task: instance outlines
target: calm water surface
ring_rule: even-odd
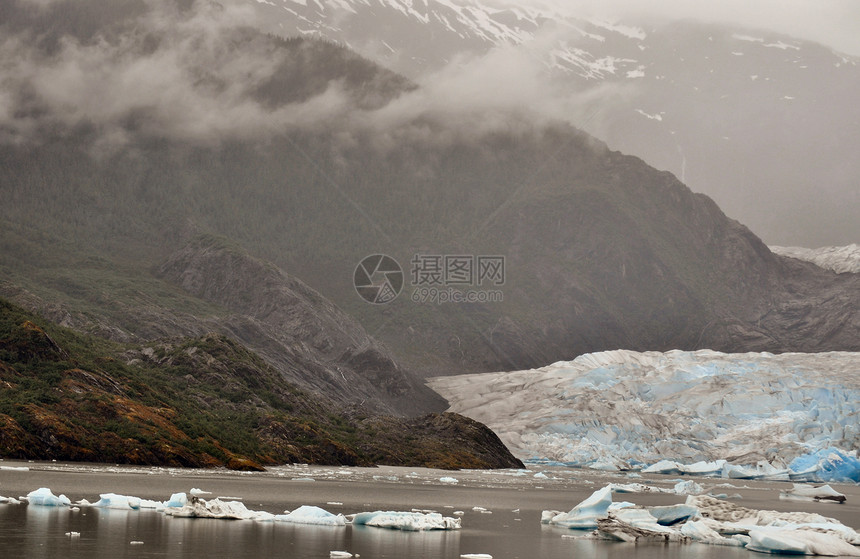
[[[461,531],[413,533],[359,526],[320,527],[246,521],[175,518],[151,510],[131,511],[85,508],[79,509],[0,504],[0,557],[140,558],[151,557],[178,557],[199,558],[258,557],[329,558],[330,551],[345,550],[364,558],[457,559],[468,552],[490,554],[496,559],[510,558],[645,559],[659,558],[700,559],[766,557],[741,549],[691,544],[630,544],[576,540],[566,537],[577,532],[540,525],[540,512],[545,509],[568,510],[605,483],[631,481],[619,476],[602,476],[574,470],[544,469],[548,479],[534,477],[534,472],[449,472],[396,468],[365,469],[286,467],[259,474],[224,472],[47,464],[0,463],[0,495],[16,497],[45,486],[74,500],[97,500],[99,493],[111,492],[161,500],[196,486],[218,496],[240,497],[249,509],[278,513],[307,504],[346,514],[364,511],[431,509],[450,517],[456,509],[464,512]],[[736,482],[733,488],[717,487],[713,491],[744,495],[737,503],[756,508],[819,512],[858,528],[860,493],[856,485],[836,487],[850,497],[847,505],[779,502],[777,493],[789,484]],[[644,504],[683,503],[684,496],[627,494],[623,498]],[[673,479],[657,477],[639,481],[663,487],[674,485]],[[699,480],[708,488],[725,480]],[[455,485],[440,482],[448,475],[460,481]],[[81,537],[69,538],[66,532],[79,532]],[[484,507],[489,513],[477,511],[472,507]],[[28,471],[10,469],[27,465]]]

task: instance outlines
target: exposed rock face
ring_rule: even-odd
[[[210,334],[199,338],[167,340],[136,347],[114,344],[49,325],[0,299],[0,457],[69,460],[195,467],[219,465],[238,470],[258,470],[267,465],[293,462],[338,465],[363,465],[384,464],[454,468],[522,467],[489,428],[454,413],[413,418],[346,413],[338,402],[302,390],[249,350],[222,335]]]
[[[171,256],[158,270],[162,277],[177,284],[194,296],[222,306],[234,314],[224,322],[223,330],[261,354],[293,383],[313,390],[335,401],[364,407],[368,410],[385,411],[412,416],[431,409],[443,410],[447,403],[418,379],[397,365],[383,346],[370,337],[358,322],[310,287],[272,265],[254,258],[244,251],[217,238],[201,235]]]

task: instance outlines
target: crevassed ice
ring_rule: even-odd
[[[766,353],[727,354],[708,350],[695,351],[643,352],[620,350],[589,354],[534,370],[434,378],[429,385],[451,402],[451,410],[485,423],[496,432],[518,457],[610,470],[655,464],[664,459],[675,462],[675,473],[773,479],[786,479],[804,470],[808,479],[832,480],[847,479],[860,480],[860,466],[856,454],[843,450],[860,447],[860,353],[840,352],[810,354],[792,353],[777,355]],[[750,468],[734,469],[720,460],[728,456],[742,457],[737,462]],[[771,471],[758,462],[774,463]]]

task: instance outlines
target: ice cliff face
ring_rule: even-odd
[[[840,273],[860,273],[860,244],[851,244],[846,246],[836,247],[824,247],[813,249],[798,247],[786,247],[774,246],[768,247],[775,253],[781,255],[815,263],[820,267]]]
[[[708,350],[641,353],[621,350],[589,354],[533,370],[431,379],[430,385],[450,401],[452,410],[487,423],[520,458],[541,458],[595,467],[641,462],[651,463],[664,458],[686,462],[721,459],[750,464],[763,459],[786,463],[798,456],[830,446],[852,449],[860,446],[860,353],[835,352],[812,354],[791,353],[776,355],[765,353],[725,354]]]

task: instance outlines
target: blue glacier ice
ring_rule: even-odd
[[[334,514],[319,507],[307,505],[303,505],[298,508],[286,514],[280,515],[275,515],[274,521],[298,524],[318,525],[327,526],[346,526],[346,518],[341,514]]]
[[[27,500],[30,505],[43,506],[52,506],[56,507],[61,506],[67,506],[71,505],[70,500],[64,495],[55,496],[49,488],[43,487],[28,493]]]
[[[847,481],[860,482],[860,462],[856,455],[849,454],[837,448],[830,447],[806,454],[796,458],[788,465],[791,471],[797,473],[809,473],[816,479],[822,481]]]
[[[709,350],[654,352],[616,350],[582,355],[571,361],[559,362],[534,370],[429,378],[429,385],[449,401],[451,410],[488,424],[517,456],[527,462],[568,465],[603,470],[636,470],[673,475],[697,475],[776,480],[857,480],[857,452],[860,447],[860,352],[728,354]]]

